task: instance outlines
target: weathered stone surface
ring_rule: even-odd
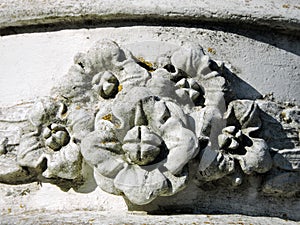
[[[1,223],[6,216],[21,215],[27,212],[35,213],[36,212],[40,213],[47,212],[59,214],[61,212],[79,211],[92,212],[114,211],[125,212],[127,209],[125,202],[118,196],[108,194],[102,191],[98,187],[94,192],[93,190],[88,194],[84,192],[76,192],[72,189],[66,192],[61,191],[60,187],[46,183],[42,183],[42,184],[34,182],[29,184],[15,185],[0,184],[0,209]],[[91,180],[88,185],[89,187],[95,186]]]
[[[19,224],[47,224],[49,223],[54,225],[67,224],[97,224],[101,225],[120,224],[147,224],[151,225],[184,224],[193,224],[197,225],[204,224],[257,224],[261,225],[266,224],[273,224],[284,225],[288,224],[293,225],[297,225],[298,223],[294,221],[276,218],[266,217],[253,217],[235,214],[229,215],[216,215],[212,214],[202,215],[180,215],[162,216],[144,215],[141,213],[121,213],[117,211],[104,212],[86,211],[75,211],[71,212],[64,212],[60,213],[54,212],[28,212],[17,215],[5,215],[1,220],[0,224],[5,224],[10,223],[13,221]]]
[[[158,0],[145,1],[147,0],[137,1],[97,1],[50,1],[45,2],[35,1],[24,1],[6,0],[1,2],[0,9],[0,27],[58,23],[64,23],[88,20],[93,20],[101,25],[105,22],[109,22],[116,21],[120,24],[124,20],[146,21],[157,20],[183,20],[190,21],[223,22],[232,23],[236,24],[261,25],[283,30],[288,29],[299,31],[299,20],[300,16],[299,7],[299,2],[296,0],[291,0],[284,2],[272,2],[265,0],[239,1],[236,2],[216,0],[212,1],[205,0],[200,2],[195,0],[186,2],[176,2],[169,0],[162,4]]]

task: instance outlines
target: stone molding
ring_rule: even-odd
[[[51,1],[23,0],[25,1],[5,0],[0,3],[0,26],[3,34],[8,33],[3,29],[11,27],[22,27],[50,25],[58,26],[62,23],[64,27],[84,24],[99,27],[109,24],[118,24],[135,23],[142,24],[153,23],[155,24],[174,23],[178,22],[182,24],[199,23],[212,23],[216,25],[229,24],[242,26],[249,25],[247,26],[266,27],[276,30],[286,31],[295,35],[299,31],[300,15],[300,6],[298,0],[290,0],[285,2],[261,0],[241,1],[223,1],[219,0],[211,1],[201,1],[175,2],[171,0],[165,1],[163,5],[158,1],[154,0],[150,1],[117,1],[119,0],[109,1]]]

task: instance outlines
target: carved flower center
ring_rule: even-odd
[[[163,141],[159,136],[149,130],[149,128],[145,126],[136,126],[128,131],[124,139],[124,143],[122,147],[125,154],[126,160],[130,163],[141,165],[146,165],[154,161],[160,153],[160,147]]]
[[[190,78],[182,78],[174,85],[179,88],[180,88],[185,91],[194,103],[196,105],[200,105],[204,104],[204,93],[201,88],[200,86],[194,79]]]
[[[243,134],[241,130],[239,130],[234,126],[228,126],[223,129],[221,134],[218,137],[218,141],[220,148],[220,149],[225,150],[226,153],[242,155],[246,155],[246,151],[245,146],[251,146],[252,142],[247,136]]]
[[[117,93],[118,93],[119,89],[119,82],[116,76],[112,73],[108,71],[103,72],[105,73],[100,73],[96,74],[93,78],[92,85],[93,83],[93,88],[99,95],[105,99],[114,98]]]
[[[45,141],[45,145],[55,151],[59,151],[62,147],[67,145],[69,143],[70,139],[69,133],[68,132],[65,127],[62,126],[54,123],[49,126],[45,128],[43,132],[43,136],[46,140]]]

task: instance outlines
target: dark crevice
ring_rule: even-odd
[[[82,62],[79,62],[78,64],[83,70],[84,68],[84,66]]]
[[[40,20],[36,19],[26,21],[22,21],[21,25],[6,27],[0,29],[0,35],[9,35],[18,33],[54,31],[65,29],[93,28],[102,27],[122,27],[139,25],[156,26],[171,26],[175,27],[179,26],[190,27],[197,27],[210,28],[214,27],[220,30],[226,30],[235,27],[236,29],[247,28],[258,30],[270,30],[282,33],[292,33],[293,30],[300,30],[298,26],[297,22],[287,21],[276,21],[269,19],[244,20],[240,18],[220,18],[222,17],[214,18],[210,18],[203,16],[168,16],[153,14],[144,15],[122,14],[101,15],[91,14],[90,15],[68,16],[47,17]],[[293,34],[299,36],[296,31]]]
[[[175,73],[176,71],[175,67],[171,64],[168,64],[163,67],[163,68],[167,70],[167,71],[171,73]]]
[[[137,64],[143,68],[150,72],[155,71],[155,68],[152,67],[143,62],[139,61],[137,61]]]
[[[0,28],[0,35],[2,36],[26,33],[47,32],[71,29],[77,29],[88,28],[86,29],[109,27],[121,27],[144,26],[151,26],[197,28],[201,28],[216,31],[222,31],[236,34],[248,37],[255,40],[267,43],[274,46],[294,53],[300,56],[300,49],[295,47],[296,43],[287,45],[286,39],[290,44],[300,40],[299,26],[296,22],[290,21],[275,21],[270,19],[244,20],[240,18],[209,18],[202,16],[195,17],[191,16],[171,16],[149,15],[137,15],[117,14],[104,16],[98,15],[90,15],[73,17],[71,16],[59,17],[43,18],[43,22],[39,20],[25,21],[21,25]],[[24,23],[28,23],[28,25],[24,25]]]
[[[169,150],[166,145],[165,142],[162,142],[161,146],[160,147],[160,152],[158,156],[156,157],[154,161],[153,161],[149,164],[147,165],[153,165],[162,161],[166,159],[169,153]]]
[[[182,70],[177,68],[178,72],[176,75],[171,77],[171,82],[172,80],[175,84],[176,83],[182,79],[184,78],[188,78],[190,76]]]
[[[248,152],[247,151],[244,147],[240,147],[236,149],[228,149],[224,151],[227,153],[229,153],[233,155],[244,155]]]

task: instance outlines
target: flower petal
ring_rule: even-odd
[[[129,165],[119,172],[114,181],[115,186],[122,191],[129,200],[133,203],[139,205],[143,205],[149,203],[159,195],[160,195],[168,190],[168,184],[167,180],[157,168],[151,171],[145,170],[138,166],[134,165]]]

